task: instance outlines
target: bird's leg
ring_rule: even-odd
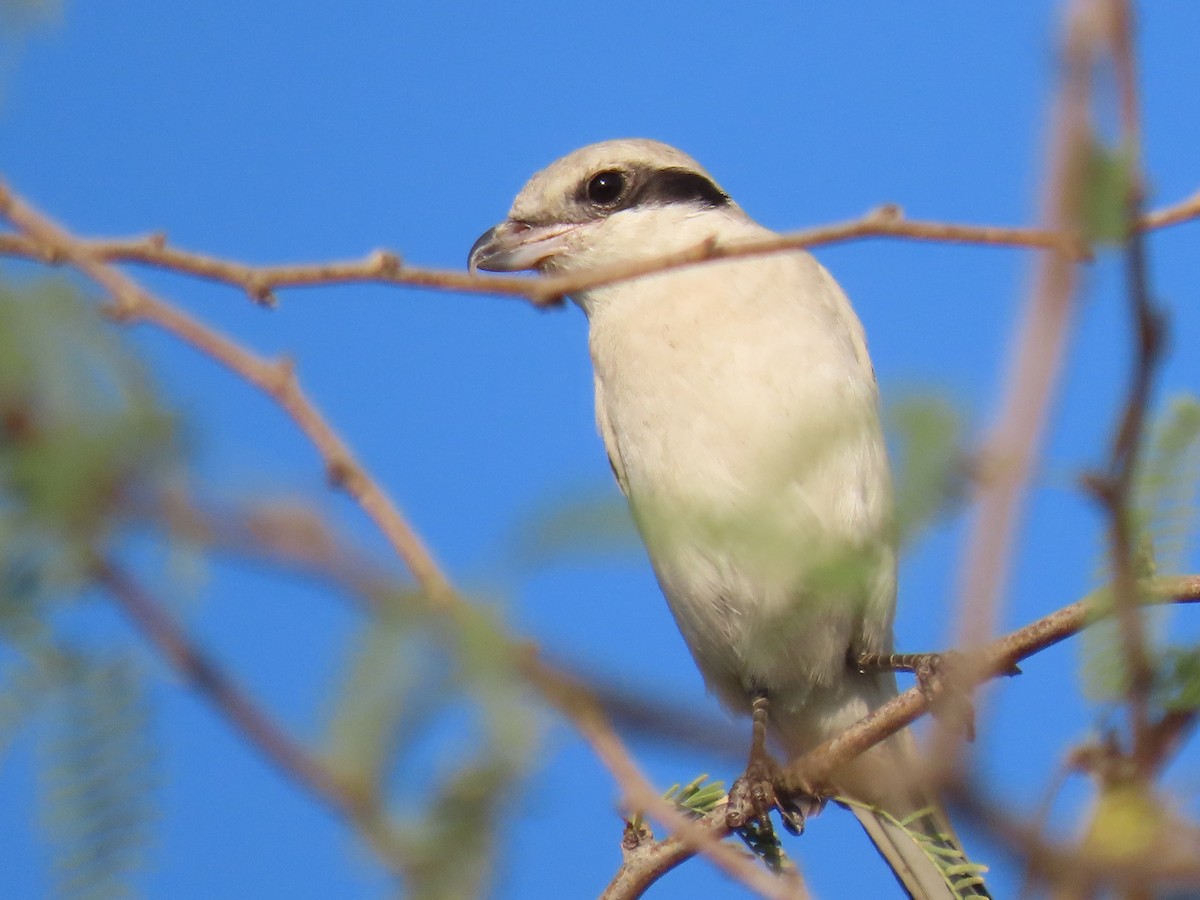
[[[774,837],[770,814],[773,809],[778,809],[785,826],[792,834],[799,834],[804,828],[804,813],[787,798],[781,799],[776,789],[779,771],[776,763],[766,748],[769,702],[765,691],[755,691],[751,707],[752,715],[751,745],[746,769],[743,775],[734,782],[729,793],[726,821],[729,827],[740,830],[748,829],[767,841]]]
[[[766,748],[766,737],[769,702],[765,691],[756,691],[752,703],[752,726],[750,750],[747,765],[743,775],[735,781],[730,790],[727,811],[727,823],[733,829],[752,828],[769,836],[772,831],[769,815],[775,804],[774,779],[776,767]]]
[[[911,672],[916,676],[918,686],[935,715],[947,719],[960,727],[968,740],[975,740],[975,716],[970,694],[968,677],[972,668],[962,653],[951,651],[943,653],[904,654],[852,653],[851,665],[861,672]],[[1021,675],[1021,670],[1015,664],[1002,673],[1008,676]]]

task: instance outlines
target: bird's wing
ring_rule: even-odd
[[[609,420],[601,381],[598,377],[595,381],[595,409],[597,426],[606,449],[611,469],[620,488],[625,496],[629,497],[629,491],[615,430]]]

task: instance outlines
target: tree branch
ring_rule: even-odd
[[[910,724],[928,711],[928,701],[920,687],[913,687],[894,698],[839,735],[811,751],[788,766],[783,783],[786,790],[820,794],[828,790],[828,777],[840,766]],[[974,683],[963,686],[970,690],[987,680],[1004,674],[1021,661],[1076,634],[1102,617],[1097,612],[1105,588],[986,645],[977,652],[978,666],[971,673]],[[1138,584],[1139,596],[1147,603],[1200,603],[1200,574],[1149,579]]]
[[[528,298],[537,305],[552,305],[570,292],[680,266],[719,259],[758,255],[864,239],[879,238],[1052,250],[1077,258],[1086,258],[1089,250],[1075,237],[1046,229],[974,225],[905,219],[897,206],[884,206],[857,219],[810,228],[752,242],[733,245],[702,244],[678,254],[634,264],[622,264],[590,272],[552,277],[509,277],[412,266],[390,251],[376,250],[363,259],[306,264],[256,266],[172,247],[162,233],[132,238],[74,239],[78,247],[99,262],[138,264],[219,282],[241,289],[255,302],[270,306],[276,304],[275,291],[283,288],[372,283]],[[60,249],[19,234],[0,234],[0,254],[37,260],[54,266],[74,261]],[[1148,230],[1164,228],[1200,217],[1200,192],[1187,200],[1144,217],[1143,227]]]
[[[675,868],[692,857],[695,852],[689,844],[677,835],[672,835],[662,840],[654,840],[651,835],[641,838],[637,845],[625,851],[622,864],[605,890],[600,896],[600,900],[633,900],[640,897],[656,882]],[[696,827],[716,840],[721,840],[731,834],[725,811],[725,805],[721,804],[712,813],[695,820]],[[761,866],[755,863],[756,867],[763,871]]]
[[[153,295],[123,273],[92,255],[89,247],[15,195],[5,186],[0,184],[0,212],[31,241],[55,257],[74,266],[105,289],[115,302],[107,312],[118,321],[150,323],[186,342],[267,394],[289,415],[322,455],[330,481],[343,489],[367,512],[435,605],[448,606],[457,602],[452,588],[428,550],[388,495],[363,469],[349,448],[301,389],[291,361],[263,359],[175,307]]]

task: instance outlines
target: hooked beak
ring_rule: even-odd
[[[472,247],[468,259],[469,271],[481,270],[499,272],[510,272],[539,269],[546,260],[565,249],[567,236],[576,229],[579,225],[533,225],[523,222],[508,220],[482,234]]]

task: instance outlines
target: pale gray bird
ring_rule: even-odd
[[[706,683],[731,710],[765,714],[774,737],[788,757],[797,756],[856,721],[897,693],[892,673],[865,673],[849,663],[861,653],[891,653],[896,581],[890,474],[879,420],[877,389],[862,327],[838,283],[808,253],[798,251],[689,266],[577,292],[571,297],[588,315],[597,422],[617,480],[625,494],[670,608]],[[471,269],[568,273],[661,256],[714,240],[724,245],[773,234],[750,219],[694,160],[668,145],[648,140],[616,140],[584,147],[535,174],[515,200],[506,220],[480,237],[470,252]],[[905,773],[913,742],[903,734],[867,752],[837,773],[835,784],[912,897],[988,896],[974,877],[948,874],[945,861],[961,863],[952,833],[940,814],[917,815],[905,828],[899,821],[932,804],[917,798]],[[769,778],[769,770],[752,756],[749,775]]]

